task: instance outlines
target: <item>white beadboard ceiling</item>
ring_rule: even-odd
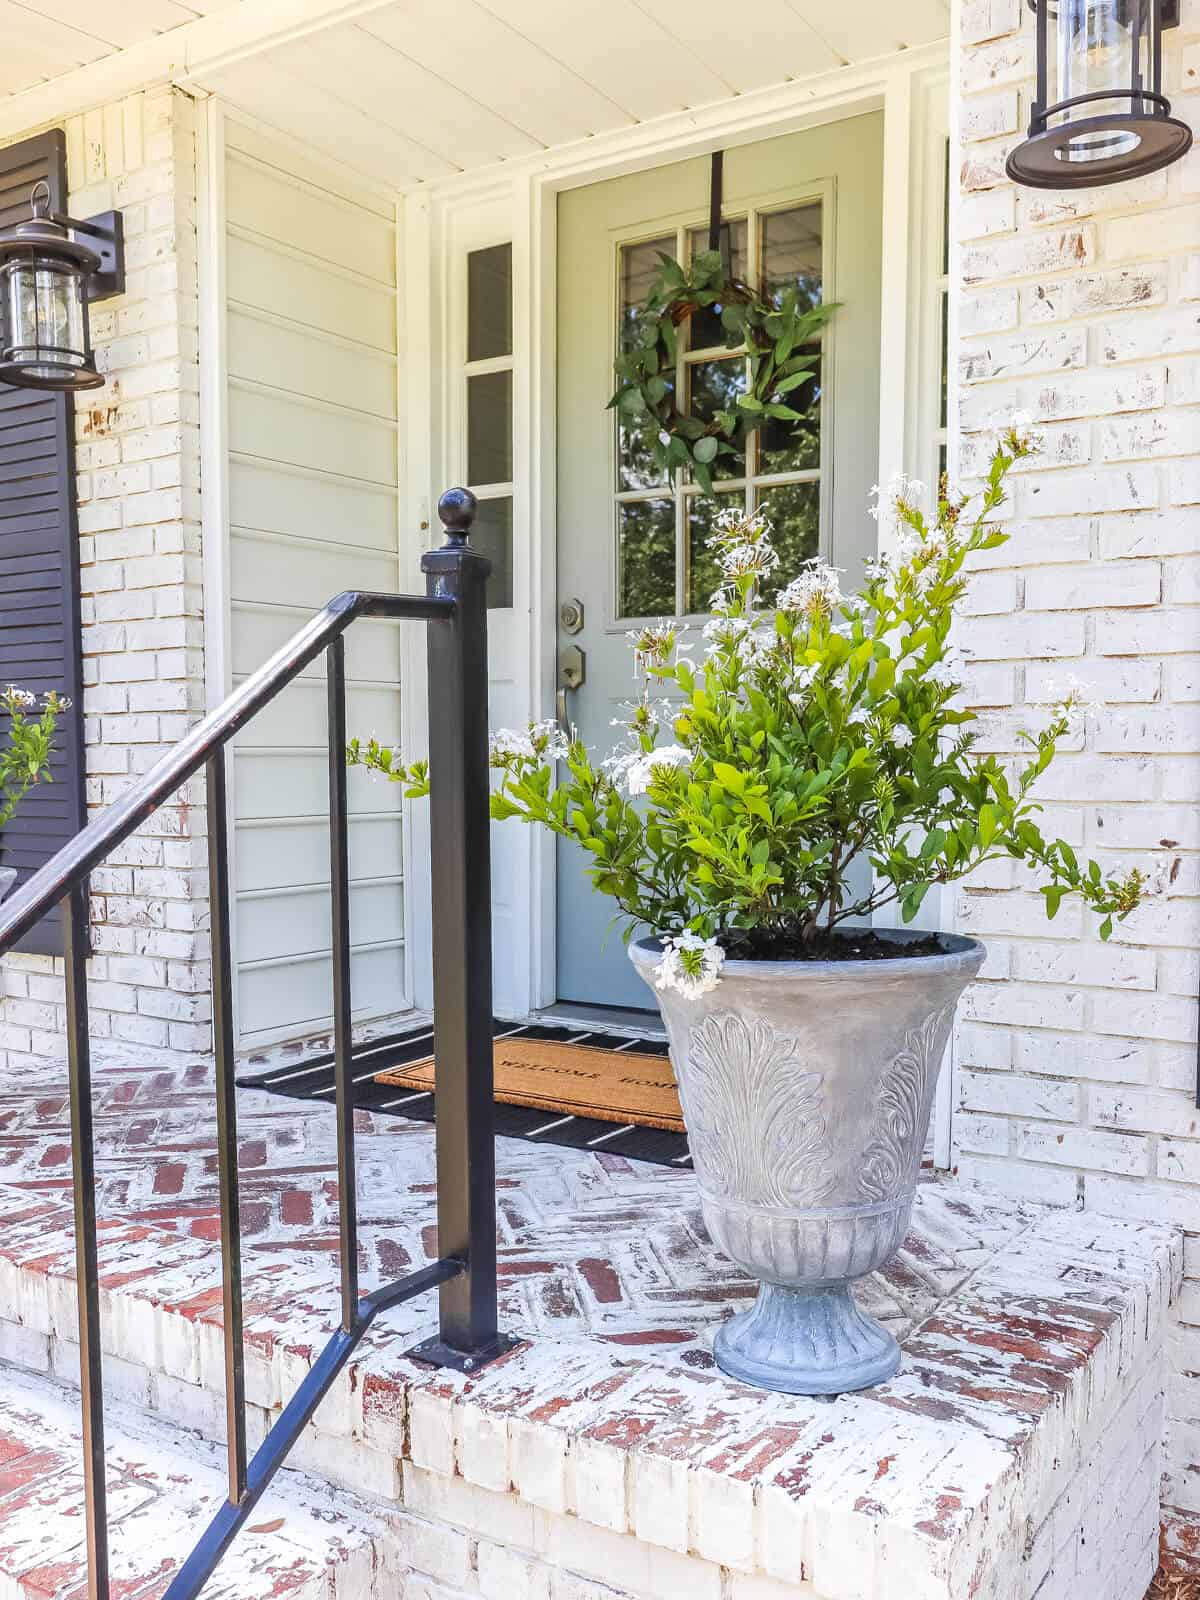
[[[179,81],[218,94],[248,113],[387,187],[401,189],[729,98],[944,39],[949,33],[948,0],[758,0],[741,10],[727,0],[0,0],[0,96],[16,94],[78,69],[87,70],[122,51],[144,52],[179,29],[168,72]],[[311,22],[252,43],[247,32],[289,9]],[[223,33],[238,34],[238,49],[214,49]]]
[[[945,0],[758,0],[743,13],[726,0],[404,0],[201,77],[198,81],[266,122],[332,153],[377,181],[404,187],[713,102],[947,37],[949,22]]]
[[[20,93],[150,39],[237,4],[239,0],[0,0],[0,96]]]

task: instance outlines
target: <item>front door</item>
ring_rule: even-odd
[[[802,561],[819,553],[844,570],[847,587],[861,577],[863,560],[874,554],[876,529],[866,510],[878,463],[883,116],[877,113],[730,150],[724,160],[724,216],[735,275],[778,288],[797,283],[803,294],[840,303],[821,340],[819,383],[788,397],[805,422],[774,423],[753,436],[746,459],[707,496],[681,475],[659,481],[608,410],[620,325],[643,302],[662,250],[682,259],[706,249],[710,162],[705,157],[576,190],[560,196],[558,216],[558,649],[583,651],[585,680],[567,695],[569,713],[596,760],[608,752],[618,732],[611,725],[635,693],[627,632],[640,620],[677,617],[696,646],[716,577],[708,542],[713,516],[731,502],[764,510],[772,519],[787,578]],[[611,900],[592,890],[579,847],[560,842],[557,875],[557,982],[562,1001],[644,1008],[652,1001],[625,956]],[[745,360],[723,349],[714,319],[694,317],[676,381],[697,415],[719,404],[744,381]]]

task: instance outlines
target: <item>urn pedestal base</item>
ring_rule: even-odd
[[[859,1309],[846,1285],[792,1288],[762,1282],[754,1306],[724,1323],[715,1336],[714,1354],[718,1367],[731,1377],[776,1392],[809,1395],[834,1395],[868,1387],[892,1377],[900,1366],[901,1352],[896,1340],[882,1325]]]

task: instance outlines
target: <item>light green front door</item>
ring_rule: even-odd
[[[683,648],[700,655],[699,633],[717,577],[708,542],[713,515],[729,503],[762,509],[773,519],[786,582],[803,560],[819,553],[844,570],[843,584],[854,586],[875,549],[875,527],[866,510],[878,463],[883,117],[877,113],[731,150],[724,159],[724,211],[736,275],[840,303],[821,341],[819,383],[788,398],[805,423],[775,423],[753,436],[747,458],[707,496],[681,476],[658,482],[630,437],[619,437],[614,413],[607,409],[621,324],[644,299],[661,250],[682,257],[706,249],[710,160],[696,159],[569,192],[560,197],[558,217],[558,651],[577,645],[586,655],[586,681],[568,695],[569,714],[598,760],[621,730],[611,727],[635,692],[627,632],[639,619],[684,618]],[[560,1000],[647,1008],[652,998],[631,969],[614,924],[615,903],[593,891],[578,847],[559,844],[557,964]],[[713,325],[696,317],[677,377],[695,414],[722,403],[744,379],[745,361],[725,350]],[[584,625],[572,634],[564,625],[572,601],[579,601]]]

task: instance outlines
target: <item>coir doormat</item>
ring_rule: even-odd
[[[685,1133],[672,1126],[662,1127],[639,1122],[631,1114],[626,1122],[615,1122],[599,1115],[604,1102],[592,1097],[593,1109],[586,1114],[546,1109],[545,1104],[495,1103],[495,1133],[536,1143],[592,1150],[686,1170],[692,1165]],[[424,1024],[355,1046],[352,1074],[355,1107],[371,1112],[427,1123],[436,1120],[436,1098],[431,1086],[401,1087],[378,1080],[385,1075],[429,1062],[433,1046],[431,1030]],[[665,1040],[637,1038],[578,1025],[516,1024],[498,1019],[493,1025],[497,1044],[520,1040],[583,1047],[612,1057],[618,1075],[626,1072],[621,1059],[631,1053],[652,1059],[656,1067],[647,1068],[639,1061],[632,1076],[662,1084],[670,1071]],[[334,1104],[333,1055],[324,1053],[238,1076],[239,1086],[329,1106]],[[668,1116],[678,1114],[678,1101],[668,1106]]]
[[[686,1130],[669,1058],[630,1048],[619,1052],[586,1043],[529,1038],[519,1034],[499,1037],[494,1042],[494,1092],[497,1102],[543,1110],[548,1113],[661,1129],[682,1134]],[[433,1055],[407,1066],[391,1068],[377,1075],[377,1083],[414,1090],[436,1091],[436,1065]]]

